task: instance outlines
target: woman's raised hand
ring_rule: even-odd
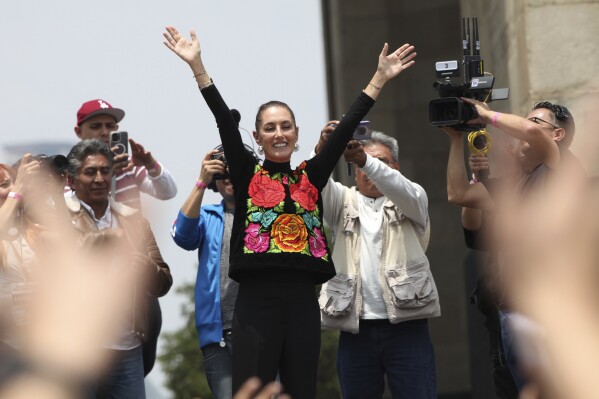
[[[389,47],[387,43],[385,43],[379,57],[377,69],[374,75],[364,90],[367,95],[376,100],[378,97],[384,85],[389,81],[414,64],[414,59],[416,56],[416,52],[414,52],[414,46],[406,43],[393,52],[388,54]]]
[[[190,30],[190,40],[181,35],[177,29],[171,26],[166,26],[166,33],[162,33],[166,40],[163,44],[167,47],[187,63],[191,65],[194,61],[201,62],[201,50],[199,41],[194,30]]]
[[[385,80],[389,80],[400,74],[404,70],[410,67],[415,63],[414,59],[418,53],[414,52],[415,47],[407,43],[403,45],[393,52],[388,54],[389,45],[385,43],[379,57],[377,71]]]

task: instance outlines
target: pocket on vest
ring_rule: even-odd
[[[321,310],[327,315],[331,317],[340,317],[349,313],[354,295],[355,279],[349,276],[337,274],[337,275],[326,283],[321,289],[319,297],[319,305]]]
[[[428,269],[428,262],[423,262],[412,266],[408,266],[406,273],[397,269],[392,269],[387,271],[387,281],[393,293],[392,299],[395,306],[399,308],[416,308],[424,306],[436,299],[436,294],[434,290],[431,275]]]

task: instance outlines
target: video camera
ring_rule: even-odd
[[[470,98],[487,103],[495,100],[508,99],[509,88],[493,89],[495,76],[484,71],[484,65],[480,53],[480,44],[477,18],[472,18],[472,37],[470,33],[471,23],[470,18],[462,18],[463,48],[463,58],[461,70],[457,60],[436,62],[436,74],[439,79],[433,83],[433,88],[438,91],[441,98],[429,101],[429,119],[432,126],[451,126],[458,130],[465,131],[474,131],[481,130],[484,126],[466,124],[470,120],[476,118],[477,113],[471,105],[464,102],[460,97]],[[463,75],[463,81],[459,82],[456,78]]]
[[[55,155],[49,156],[45,154],[40,154],[33,157],[32,160],[39,161],[42,167],[57,175],[63,175],[67,171],[68,165],[68,161],[66,157],[62,155]]]

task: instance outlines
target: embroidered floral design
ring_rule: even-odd
[[[291,174],[278,172],[271,174],[258,164],[255,168],[248,189],[246,226],[243,249],[245,253],[299,253],[316,257],[325,261],[329,261],[325,237],[322,232],[317,203],[319,199],[319,193],[315,186],[310,182],[305,170],[306,162],[304,162]],[[285,201],[286,195],[285,185],[289,188],[290,200]],[[285,208],[289,209],[290,205],[296,213],[285,213]]]
[[[306,248],[308,235],[306,227],[303,220],[300,216],[293,214],[282,214],[273,222],[271,233],[271,238],[273,238],[273,244],[279,249],[284,252],[301,252]]]
[[[254,174],[249,185],[248,191],[252,204],[259,207],[272,208],[285,199],[285,192],[283,184],[278,180],[271,179],[271,178],[268,174],[264,174],[259,171]]]
[[[257,253],[264,252],[268,249],[269,245],[269,237],[268,233],[260,233],[260,225],[256,223],[251,223],[245,230],[246,235],[244,236],[245,247],[251,251]]]
[[[316,236],[310,236],[309,241],[310,251],[313,256],[318,257],[323,257],[327,255],[326,248],[326,244],[324,238],[320,229],[314,228],[313,230]]]
[[[272,210],[269,210],[265,212],[254,212],[251,217],[252,221],[256,222],[260,222],[261,226],[264,228],[268,228],[276,218],[277,218],[278,214]]]
[[[297,183],[290,185],[290,190],[291,198],[301,205],[301,207],[308,211],[314,211],[316,208],[316,204],[318,200],[318,190],[311,184],[309,180],[305,174],[301,174],[299,178]]]
[[[309,230],[313,230],[314,227],[320,227],[320,222],[317,217],[316,217],[309,213],[304,213],[301,215],[308,229]]]

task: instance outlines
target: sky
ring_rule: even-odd
[[[256,0],[250,1],[232,0],[207,1],[203,0],[140,1],[126,0],[62,0],[46,1],[20,0],[1,2],[0,11],[0,52],[2,56],[0,79],[0,116],[2,123],[0,142],[0,162],[12,160],[2,149],[11,145],[31,145],[42,142],[75,144],[76,138],[73,129],[77,110],[84,101],[100,98],[127,112],[119,127],[146,147],[173,174],[179,189],[177,196],[169,201],[144,199],[144,213],[149,219],[163,256],[171,268],[175,285],[161,301],[163,312],[163,332],[180,328],[183,321],[178,312],[182,299],[174,293],[176,286],[195,280],[196,253],[183,251],[173,243],[168,230],[200,172],[201,161],[207,152],[219,143],[215,122],[200,94],[188,66],[163,45],[162,33],[166,25],[174,25],[188,37],[190,29],[195,29],[201,44],[204,63],[228,105],[239,110],[242,116],[240,127],[248,130],[243,139],[250,144],[256,110],[260,104],[276,99],[288,103],[294,111],[300,131],[300,150],[292,157],[292,167],[306,158],[318,139],[321,128],[328,119],[323,40],[320,0]],[[149,378],[166,399],[169,395],[162,386],[163,377],[158,363]],[[205,203],[218,202],[218,195],[210,192],[204,198]]]

